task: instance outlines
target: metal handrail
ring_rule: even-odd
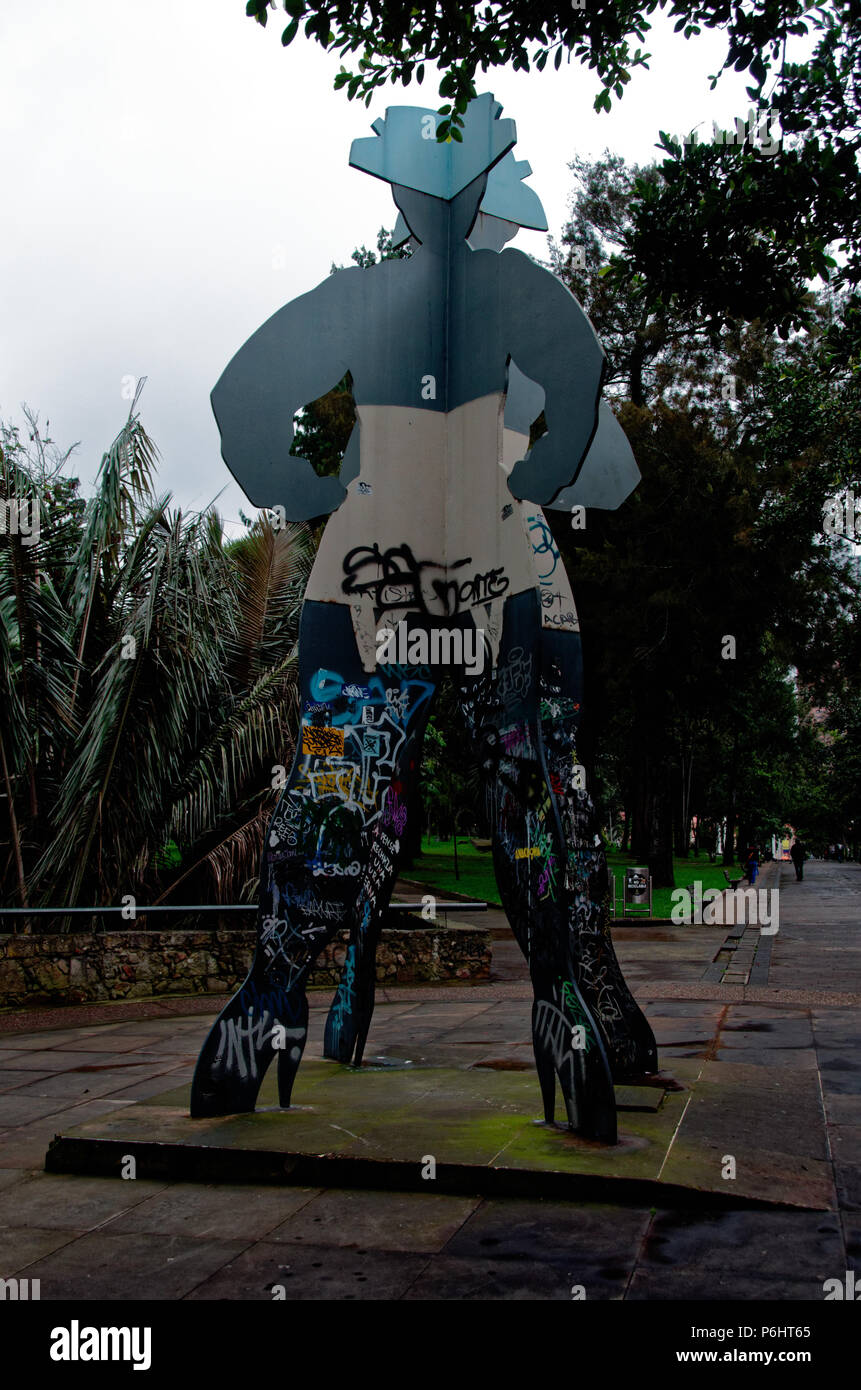
[[[195,905],[167,904],[147,906],[135,904],[133,917],[129,917],[130,905],[90,907],[0,907],[0,918],[11,918],[14,922],[23,918],[54,917],[108,917],[125,913],[125,920],[132,923],[142,916],[160,914],[241,913],[258,912],[259,904],[203,904]],[[487,911],[488,902],[454,902],[436,899],[433,912],[448,911],[471,912]],[[424,905],[423,900],[415,902],[390,903],[386,910],[390,912],[421,912]]]

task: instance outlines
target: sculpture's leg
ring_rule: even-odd
[[[279,1054],[279,1095],[282,1104],[289,1104],[289,1092],[307,1037],[306,977],[314,959],[339,926],[347,911],[346,904],[320,898],[329,919],[316,924],[303,914],[302,895],[307,903],[316,902],[317,885],[307,864],[316,839],[315,826],[302,795],[303,758],[298,750],[290,776],[269,825],[261,862],[257,947],[247,979],[222,1011],[201,1049],[192,1084],[191,1116],[227,1114],[253,1110],[262,1080],[274,1056]]]
[[[365,832],[368,847],[357,897],[350,918],[350,939],[338,989],[327,1018],[324,1039],[324,1056],[346,1063],[361,1064],[375,1002],[376,952],[391,893],[395,883],[408,810],[410,780],[418,774],[421,743],[435,685],[426,668],[382,666],[376,678],[385,694],[385,705],[374,724],[367,726],[366,737],[369,747],[368,776],[375,790],[376,802]]]
[[[202,1049],[192,1085],[191,1114],[211,1115],[253,1110],[263,1075],[277,1052],[280,1104],[288,1105],[307,1036],[306,979],[316,957],[338,931],[348,926],[361,892],[373,891],[375,871],[373,821],[385,818],[382,803],[387,780],[407,736],[390,714],[388,694],[379,676],[365,677],[356,650],[349,609],[307,601],[303,609],[300,638],[300,688],[303,699],[303,720],[292,770],[269,826],[262,856],[257,950],[249,976],[219,1016]],[[432,688],[428,682],[414,681],[409,693],[413,708],[429,700]],[[376,723],[365,724],[365,707],[374,712]],[[392,802],[389,815],[397,822],[399,808]]]
[[[202,1048],[193,1079],[190,1110],[193,1117],[238,1113],[254,1109],[260,1085],[278,1047],[293,1049],[303,1047],[307,1024],[301,1013],[304,995],[291,990],[267,973],[258,948],[254,964],[246,980],[219,1015]]]
[[[327,1017],[324,1036],[324,1056],[348,1064],[361,1065],[375,1002],[376,953],[385,909],[374,903],[363,893],[358,904],[338,988]]]
[[[610,929],[609,872],[598,832],[597,818],[577,759],[576,740],[582,701],[582,650],[579,632],[541,630],[540,715],[542,745],[566,848],[557,877],[565,881],[570,903],[569,929],[573,935],[572,952],[577,964],[577,983],[588,1008],[601,1027],[614,1080],[628,1080],[658,1070],[657,1050],[652,1030],[626,984],[614,950]]]
[[[291,1103],[293,1086],[304,1051],[307,1040],[308,1022],[308,1005],[305,990],[305,978],[304,975],[294,995],[294,1012],[292,1024],[284,1040],[284,1045],[278,1052],[278,1069],[277,1076],[280,1107],[288,1108]]]
[[[533,1048],[541,1091],[545,1122],[549,1124],[555,1120],[555,1084],[558,1077],[569,1127],[582,1136],[614,1144],[617,1140],[615,1097],[602,1038],[569,971],[569,977],[559,976],[553,985],[548,981],[543,985],[533,978],[535,993],[532,1012]]]
[[[541,643],[540,610],[536,592],[530,591],[507,600],[498,663],[493,672],[462,683],[462,707],[478,741],[479,759],[486,787],[488,815],[493,831],[494,865],[503,906],[528,963],[534,992],[533,1041],[546,1121],[553,1120],[556,1078],[560,1083],[570,1125],[582,1135],[612,1143],[617,1139],[613,1084],[602,1033],[578,986],[576,940],[569,927],[574,906],[561,871],[567,849],[542,746],[540,708]]]
[[[279,1101],[287,1107],[307,1037],[308,1010],[305,995],[307,976],[318,954],[347,920],[353,892],[344,885],[351,881],[342,877],[327,891],[315,874],[319,837],[318,813],[302,793],[310,759],[299,748],[290,777],[270,823],[262,856],[257,948],[248,977],[219,1016],[200,1053],[192,1085],[191,1112],[193,1116],[225,1114],[253,1110],[263,1077],[274,1056],[278,1057]],[[348,835],[350,814],[342,808],[338,834]],[[354,824],[353,833],[358,844],[359,826]]]

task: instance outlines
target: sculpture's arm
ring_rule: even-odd
[[[500,253],[508,312],[505,321],[505,346],[521,371],[544,387],[547,432],[514,467],[509,477],[509,489],[515,496],[541,504],[551,502],[561,488],[573,483],[597,428],[600,396],[606,361],[603,350],[586,314],[571,293],[557,278],[514,249]]]
[[[211,402],[221,436],[222,456],[239,484],[256,507],[283,506],[288,520],[299,521],[334,511],[347,494],[337,477],[319,477],[307,460],[290,456],[295,412],[339,383],[354,358],[352,344],[357,326],[355,279],[363,273],[357,269],[334,274],[315,289],[286,305],[263,324],[234,356],[212,391]]]

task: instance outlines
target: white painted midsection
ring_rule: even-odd
[[[542,509],[539,504],[519,503],[530,542],[534,582],[541,597],[541,621],[544,628],[557,631],[579,632],[580,627],[572,590],[563,562]],[[525,454],[528,447],[528,436],[505,428],[503,432],[503,453],[501,468],[507,476],[515,465]]]
[[[307,599],[350,605],[365,669],[374,667],[375,631],[419,611],[441,619],[471,611],[476,626],[486,628],[493,652],[499,645],[502,606],[507,596],[541,587],[541,571],[550,563],[547,551],[534,554],[535,518],[541,509],[513,498],[507,487],[507,473],[527,447],[527,439],[503,428],[504,395],[496,392],[446,413],[426,409],[367,405],[357,407],[360,431],[360,475],[349,486],[347,499],[328,520],[306,591]],[[560,559],[556,568],[560,582],[565,576]]]

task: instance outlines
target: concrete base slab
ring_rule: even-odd
[[[619,1144],[610,1146],[582,1139],[564,1128],[538,1122],[539,1101],[534,1073],[441,1067],[354,1068],[307,1057],[297,1081],[294,1107],[279,1109],[274,1071],[265,1079],[256,1113],[194,1120],[189,1117],[187,1085],[87,1121],[55,1138],[45,1157],[46,1171],[118,1176],[124,1157],[135,1156],[138,1178],[297,1185],[307,1188],[347,1188],[471,1196],[540,1197],[668,1206],[706,1203],[709,1207],[784,1206],[826,1209],[833,1203],[825,1179],[807,1159],[803,1176],[791,1151],[773,1156],[767,1182],[761,1163],[739,1161],[736,1181],[727,1184],[715,1155],[714,1126],[701,1123],[708,1096],[694,1110],[700,1122],[685,1133],[690,1096],[687,1089],[703,1066],[682,1061],[676,1091],[642,1087],[619,1087],[619,1099],[630,1107],[619,1112]]]

